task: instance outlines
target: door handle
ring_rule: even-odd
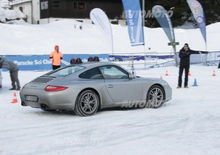
[[[110,84],[109,83],[108,88],[113,88],[113,86],[114,85]]]

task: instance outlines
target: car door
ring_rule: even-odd
[[[109,95],[113,102],[114,103],[127,103],[141,100],[143,95],[143,87],[141,82],[134,78],[135,79],[129,79],[129,73],[123,69],[117,66],[113,65],[108,65],[100,67],[100,71],[101,71],[105,80],[105,87]]]

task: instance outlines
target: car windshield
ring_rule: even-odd
[[[85,67],[77,65],[75,66],[70,66],[56,70],[51,72],[47,74],[46,75],[46,76],[59,77],[64,77],[72,74],[84,69]]]

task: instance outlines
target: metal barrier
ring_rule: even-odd
[[[207,59],[207,65],[210,66],[214,66],[219,64],[220,60],[220,52],[212,52],[208,54]]]
[[[116,55],[110,55],[109,58],[110,61],[114,61],[115,63],[119,64],[132,72],[134,72],[134,70],[144,70],[149,69],[156,68],[164,66],[173,65],[175,64],[173,60],[174,60],[174,55],[170,53],[169,53],[150,52],[146,53],[131,53],[127,54],[123,53],[119,53]]]
[[[162,67],[173,66],[175,65],[174,56],[173,54],[169,53],[162,53],[152,52],[150,53],[131,53],[127,54],[123,53],[115,55],[111,55],[109,56],[109,60],[119,64],[126,68],[127,69],[132,71],[137,70],[150,69]],[[220,61],[220,52],[209,52],[209,54],[192,54],[191,57],[191,64],[196,64],[213,65],[218,65],[218,64]],[[180,61],[179,57],[178,59],[178,63]]]

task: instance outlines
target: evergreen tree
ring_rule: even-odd
[[[168,10],[172,9],[174,13],[171,19],[174,26],[180,26],[187,22],[189,22],[195,25],[196,28],[196,23],[194,18],[188,5],[186,0],[145,0],[145,8],[147,13],[149,9],[150,11],[154,5],[161,5],[167,10]],[[218,0],[198,0],[202,5],[203,6],[206,18],[207,24],[211,24],[216,22],[220,22],[220,11],[219,7],[220,5],[220,1]],[[149,27],[157,27],[159,26],[155,19],[153,18],[146,18],[146,22],[145,25]],[[141,2],[143,1],[141,0],[140,0]]]

